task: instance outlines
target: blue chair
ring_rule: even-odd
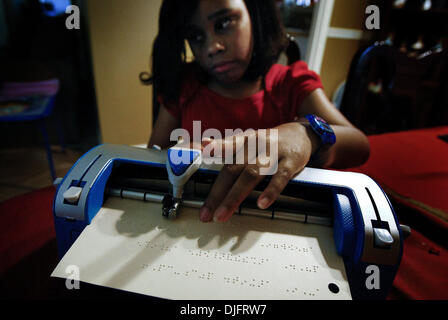
[[[443,126],[448,123],[447,96],[448,50],[433,48],[423,53],[419,52],[403,53],[399,49],[381,42],[377,42],[366,48],[362,48],[357,52],[352,61],[341,106],[341,112],[357,127],[369,135],[439,126]]]
[[[368,125],[372,122],[376,124],[376,118],[381,118],[385,116],[380,110],[381,105],[388,104],[391,99],[396,74],[398,50],[381,42],[359,49],[352,60],[340,108],[341,112],[356,126],[367,134],[378,133]],[[383,101],[376,101],[377,105],[375,110],[373,110],[373,115],[368,109],[369,103],[369,84],[373,80],[377,80],[381,79],[383,94],[382,92]]]
[[[45,119],[51,115],[54,109],[56,96],[59,90],[60,84],[58,79],[51,79],[51,80],[31,82],[5,82],[0,88],[0,118],[0,122],[21,122],[32,121],[36,123],[43,136],[49,164],[51,176],[54,182],[56,178],[53,160],[46,127]],[[65,148],[63,139],[62,130],[60,126],[60,121],[58,121],[58,129],[59,141],[64,152]]]

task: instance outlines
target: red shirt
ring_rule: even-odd
[[[201,120],[201,135],[207,128],[214,128],[219,130],[224,137],[225,129],[240,129],[244,130],[251,129],[268,129],[294,120],[303,101],[311,92],[319,88],[323,88],[320,78],[316,73],[310,70],[305,62],[299,61],[289,66],[274,64],[269,70],[265,78],[265,88],[251,96],[240,99],[236,99],[224,97],[213,91],[193,77],[187,77],[183,83],[179,101],[175,104],[165,104],[161,98],[159,100],[173,116],[181,120],[181,126],[193,136],[193,121]]]

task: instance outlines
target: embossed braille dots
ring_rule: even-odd
[[[270,282],[269,280],[250,278],[252,279],[242,279],[237,276],[233,276],[235,277],[224,277],[223,280],[228,284],[240,286],[244,286],[256,288],[260,288],[264,286],[269,284]]]

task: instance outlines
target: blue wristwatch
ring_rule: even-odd
[[[311,128],[315,134],[317,134],[321,142],[319,146],[315,152],[311,156],[311,162],[320,162],[320,155],[322,151],[327,149],[331,146],[336,143],[336,137],[334,132],[327,122],[321,118],[311,114],[305,116],[306,121],[300,123]]]
[[[313,131],[319,136],[321,140],[323,145],[327,145],[330,146],[336,143],[336,137],[334,132],[327,122],[321,118],[315,115],[309,114],[304,117],[308,120],[308,121]]]
[[[336,142],[336,136],[331,128],[325,120],[313,114],[307,114],[305,117],[310,125],[311,129],[317,134],[322,142],[322,144],[331,146],[335,144]]]

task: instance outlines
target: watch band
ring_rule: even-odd
[[[328,150],[328,148],[336,142],[336,137],[331,127],[321,118],[311,114],[307,114],[304,118],[297,119],[299,120],[297,121],[306,127],[310,127],[314,133],[318,136],[320,143],[316,150],[312,154],[309,161],[319,163],[320,156],[322,152]]]

